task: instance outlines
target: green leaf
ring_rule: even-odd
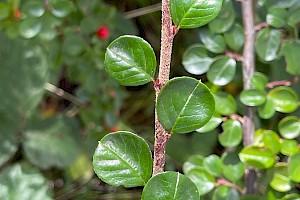
[[[43,176],[38,169],[33,168],[29,165],[24,163],[22,164],[17,163],[4,169],[0,174],[0,193],[1,199],[6,200],[20,199],[25,200],[39,199],[48,200],[52,200],[51,190],[47,180]]]
[[[275,108],[275,106],[272,100],[268,99],[270,98],[268,97],[267,96],[266,101],[263,105],[259,106],[258,110],[259,116],[263,119],[269,119],[273,117],[276,111]]]
[[[231,28],[234,23],[235,19],[235,13],[236,13],[233,7],[232,1],[230,0],[224,0],[222,8],[220,12],[216,18],[208,24],[209,30],[215,33],[223,33],[227,31]]]
[[[200,38],[205,47],[210,51],[217,54],[222,53],[226,50],[226,44],[224,38],[219,34],[215,34],[206,29],[201,29],[200,34]]]
[[[204,84],[197,80],[193,78],[185,77],[180,77],[178,78],[174,78],[167,82],[167,84],[163,87],[158,96],[157,103],[156,105],[158,117],[164,128],[172,133],[187,133],[198,129],[203,126],[209,121],[212,116],[214,112],[215,104],[214,98],[210,91]]]
[[[276,132],[269,130],[264,130],[262,133],[262,141],[264,145],[264,146],[273,151],[274,154],[278,154],[280,151],[281,146],[280,145],[280,139]]]
[[[105,68],[108,73],[114,78],[119,81],[122,85],[131,86],[143,85],[153,80],[155,74],[156,66],[156,58],[153,50],[149,43],[141,38],[134,36],[121,36],[112,42],[108,47],[105,56]]]
[[[300,182],[300,153],[297,153],[293,155],[289,158],[288,163],[289,164],[288,168],[288,172],[290,177],[292,181],[294,181],[298,183]]]
[[[255,43],[255,48],[259,58],[264,61],[272,61],[278,58],[278,52],[280,47],[281,41],[281,34],[280,30],[268,28],[264,28],[258,32]]]
[[[182,63],[186,71],[190,73],[195,75],[199,75],[203,74],[207,72],[213,60],[212,58],[208,56],[208,53],[205,47],[201,44],[195,44],[191,46],[184,52],[183,56]]]
[[[186,175],[194,182],[198,189],[200,196],[204,195],[208,193],[214,188],[215,182],[214,178],[205,170],[203,169],[191,169]]]
[[[68,35],[67,35],[63,43],[62,47],[62,51],[65,55],[73,57],[80,55],[84,50],[85,44],[84,40],[80,35],[74,34],[70,34]]]
[[[300,120],[298,117],[294,116],[288,116],[280,120],[278,127],[280,135],[283,137],[287,139],[293,139],[299,136],[300,134]]]
[[[281,152],[284,156],[285,155],[289,156],[294,154],[300,151],[299,150],[299,149],[297,141],[294,140],[284,139],[281,142]]]
[[[243,90],[240,95],[240,99],[243,104],[249,106],[258,106],[263,105],[266,101],[267,97],[264,91],[263,91],[256,89],[249,89],[247,90]]]
[[[289,42],[283,45],[282,52],[285,58],[286,63],[287,63],[286,71],[291,74],[297,76],[299,76],[300,74],[299,60],[299,56],[298,52],[300,51],[300,45],[299,41],[292,41],[294,42]]]
[[[8,17],[9,17],[10,12],[10,8],[9,7],[6,3],[0,2],[0,20],[2,20]]]
[[[230,119],[228,120],[222,124],[223,132],[223,133],[219,135],[219,141],[223,147],[234,147],[238,145],[241,142],[242,138],[242,126],[239,121],[238,121]]]
[[[204,167],[212,176],[217,177],[221,176],[223,165],[221,158],[219,156],[212,154],[204,159],[203,164]]]
[[[235,51],[238,51],[243,47],[245,39],[244,32],[244,31],[241,25],[237,24],[234,24],[228,31],[224,33],[224,37],[225,41],[228,46],[229,47]]]
[[[268,15],[267,13],[266,19],[267,23],[271,25],[272,27],[277,28],[281,28],[285,26],[286,24],[286,20],[288,13],[286,9],[284,8],[273,6],[275,7],[271,7],[268,11]]]
[[[285,196],[281,199],[279,200],[299,200],[300,199],[300,195],[298,194],[289,194]]]
[[[39,32],[40,32],[42,27],[42,23],[41,23],[40,19],[36,18],[27,18],[20,23],[19,32],[21,36],[27,39],[33,38],[33,37],[37,36]]]
[[[184,174],[186,174],[193,169],[204,169],[203,165],[204,157],[200,155],[197,154],[195,155],[190,156],[188,160],[185,162],[184,163],[182,167]]]
[[[236,182],[240,180],[244,175],[245,167],[244,163],[241,162],[236,152],[227,152],[222,155],[223,165],[223,174],[226,179],[232,182]],[[235,173],[232,173],[233,172]]]
[[[292,188],[292,187],[289,176],[288,175],[288,171],[287,167],[283,166],[279,167],[275,167],[274,169],[275,171],[272,179],[270,183],[270,186],[275,190],[281,192],[287,192],[291,190]]]
[[[236,61],[233,59],[226,56],[220,56],[213,62],[208,72],[207,73],[207,77],[209,81],[216,85],[221,86],[225,85],[232,81],[235,75],[236,71]]]
[[[275,162],[275,157],[274,153],[270,150],[266,148],[261,148],[253,146],[248,146],[244,148],[243,149],[239,154],[239,156],[242,162],[243,162],[246,164],[259,169],[263,169],[270,168]]]
[[[213,130],[219,126],[222,121],[222,118],[220,117],[213,116],[204,126],[199,129],[195,130],[200,133],[205,133],[213,131]]]
[[[300,8],[296,9],[289,14],[287,23],[291,26],[295,28],[297,28],[297,26],[300,22]]]
[[[194,0],[184,0],[186,1],[178,0],[171,0],[170,3],[170,8],[171,16],[175,25],[179,28],[196,28],[204,25],[208,23],[216,17],[219,13],[222,6],[222,0],[212,0],[208,1]]]
[[[44,2],[42,1],[25,1],[25,3],[22,9],[25,13],[33,17],[41,17],[45,12]]]
[[[52,7],[51,12],[54,16],[59,18],[63,18],[69,15],[74,9],[74,7],[72,1],[64,0],[50,0],[50,4]]]
[[[57,115],[54,117],[43,120],[39,119],[33,119],[27,126],[26,130],[24,134],[24,141],[23,145],[25,154],[29,161],[43,169],[48,169],[52,167],[65,168],[71,165],[75,162],[78,157],[80,153],[80,149],[78,147],[80,143],[79,134],[79,126],[78,122],[73,119],[61,115]]]
[[[218,92],[215,96],[216,106],[215,111],[220,114],[226,116],[228,116],[236,112],[237,107],[236,102],[233,96],[232,95],[225,92]]]
[[[253,89],[257,89],[260,90],[265,91],[266,86],[268,82],[268,78],[264,74],[259,72],[255,72],[253,76],[252,76],[250,80],[250,84]]]
[[[269,99],[273,101],[274,105],[276,111],[284,113],[290,113],[296,110],[299,106],[299,98],[297,94],[292,88],[285,86],[280,86],[271,90],[268,94]]]
[[[111,133],[102,138],[99,142],[98,146],[93,157],[93,166],[96,173],[101,180],[109,184],[114,186],[118,186],[122,185],[125,187],[129,187],[144,186],[150,178],[152,170],[152,160],[150,148],[144,139],[132,133],[124,131],[117,132]]]
[[[144,188],[142,194],[142,200],[178,200],[199,200],[200,198],[196,185],[188,178],[186,176],[181,174],[177,172],[165,172],[156,175],[150,179]]]
[[[221,186],[215,190],[213,195],[212,200],[239,200],[240,198],[238,192],[234,189],[223,185]]]

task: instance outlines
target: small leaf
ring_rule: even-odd
[[[108,47],[105,56],[105,68],[108,73],[114,78],[119,81],[122,85],[129,86],[133,86],[142,85],[152,81],[155,74],[156,66],[156,58],[153,50],[149,43],[141,38],[134,36],[122,36],[112,42]]]
[[[203,165],[207,172],[208,171],[212,176],[217,177],[221,176],[223,165],[222,161],[219,156],[215,155],[211,155],[207,157],[204,160]]]
[[[283,137],[287,139],[293,139],[299,136],[300,134],[300,120],[298,117],[294,116],[288,116],[280,120],[278,127],[280,135]]]
[[[174,78],[167,82],[158,95],[157,104],[156,103],[158,117],[164,128],[172,133],[187,133],[198,129],[203,126],[209,121],[213,114],[214,110],[215,103],[214,98],[210,91],[204,84],[194,78],[184,77]]]
[[[27,14],[33,17],[41,17],[45,12],[45,8],[42,1],[26,1],[24,5],[22,10]]]
[[[243,104],[249,106],[259,106],[265,103],[267,98],[265,93],[263,91],[255,89],[251,89],[247,90],[243,90],[240,95],[240,99]]]
[[[255,72],[253,76],[251,77],[250,82],[251,86],[253,89],[257,89],[260,90],[265,91],[266,85],[268,83],[268,79],[264,74],[259,72]]]
[[[124,131],[117,132],[111,133],[102,138],[99,142],[98,146],[93,157],[93,163],[94,169],[99,178],[103,181],[111,185],[116,186],[132,187],[141,186],[145,185],[149,179],[151,175],[152,169],[152,161],[150,148],[144,139],[132,133]]]
[[[281,33],[279,30],[275,29],[268,28],[264,28],[258,32],[255,43],[255,48],[259,58],[264,61],[271,61],[275,60],[278,56],[278,52],[280,47],[281,37]]]
[[[277,28],[281,28],[285,26],[286,24],[286,20],[288,13],[286,9],[285,8],[277,7],[271,7],[268,11],[266,18],[267,23],[271,25],[272,27]]]
[[[287,192],[291,190],[292,188],[292,187],[289,176],[288,177],[288,172],[287,167],[275,167],[274,169],[275,171],[272,179],[270,183],[270,186],[275,190],[281,192]]]
[[[263,105],[259,106],[258,110],[259,116],[263,119],[269,119],[274,116],[275,112],[276,112],[275,107],[275,106],[272,100],[271,100],[267,97],[266,101]]]
[[[228,120],[222,124],[223,132],[223,133],[219,135],[219,141],[223,147],[234,147],[238,145],[241,142],[242,138],[242,126],[239,121],[238,121],[230,119]]]
[[[278,154],[280,151],[280,139],[276,132],[269,130],[264,130],[262,133],[262,141],[264,145],[264,146],[273,151],[274,154]]]
[[[202,133],[206,133],[212,131],[219,126],[222,121],[222,118],[220,117],[213,116],[204,126],[199,129],[196,130],[197,132]]]
[[[300,8],[299,8],[297,9],[296,9],[290,13],[288,19],[287,23],[291,26],[295,28],[297,28],[297,26],[300,22]]]
[[[292,181],[294,181],[298,183],[300,182],[300,153],[298,153],[293,155],[289,158],[288,162],[289,166],[288,167],[288,172],[290,177]]]
[[[282,52],[285,58],[287,65],[286,71],[291,74],[297,76],[299,76],[300,74],[299,60],[299,56],[298,52],[300,52],[300,43],[296,41],[292,41],[294,42],[289,42],[284,45],[282,49]]]
[[[208,1],[196,0],[188,0],[184,1],[178,0],[171,0],[170,3],[170,10],[171,14],[174,24],[176,24],[178,28],[196,28],[202,26],[206,24],[215,18],[218,14],[219,13],[222,6],[222,0],[212,0]]]
[[[41,31],[42,25],[41,21],[39,19],[35,18],[28,18],[24,20],[20,23],[20,26],[19,31],[21,36],[27,39],[33,38],[33,37],[37,36],[40,31]]]
[[[230,114],[236,113],[236,111],[237,107],[236,102],[233,96],[232,95],[225,92],[217,92],[219,93],[215,94],[216,108],[215,107],[216,112],[222,115],[227,116],[232,115]]]
[[[275,157],[274,153],[270,150],[266,148],[261,148],[253,146],[247,146],[240,152],[239,156],[242,162],[243,162],[246,164],[259,169],[263,169],[270,168],[275,162]]]
[[[194,182],[198,189],[200,196],[204,195],[208,193],[214,188],[215,182],[214,178],[205,170],[203,169],[194,169],[190,171],[186,174],[193,182]]]
[[[294,111],[298,108],[299,105],[298,100],[299,102],[299,98],[297,94],[292,88],[285,86],[280,86],[271,90],[268,94],[269,99],[270,99],[273,101],[274,105],[276,111],[284,113],[290,113]]]
[[[74,4],[73,6],[72,1],[64,0],[50,0],[50,4],[52,5],[52,9],[51,12],[54,16],[59,18],[63,18],[69,15],[73,10]]]
[[[201,44],[196,44],[191,46],[184,52],[183,57],[182,63],[186,71],[190,73],[195,75],[199,75],[203,74],[207,72],[213,60],[212,58],[208,56],[208,53],[205,47]]]
[[[200,155],[196,154],[197,155],[193,155],[185,162],[184,163],[182,168],[183,168],[184,175],[185,174],[186,174],[193,169],[204,169],[203,165],[204,157]]]
[[[232,81],[235,75],[236,71],[236,61],[233,59],[226,56],[220,56],[213,62],[207,74],[207,77],[209,81],[216,85],[221,86],[225,85]]]
[[[200,198],[196,185],[188,178],[184,175],[181,174],[177,172],[166,172],[155,175],[151,178],[146,185],[143,190],[142,195],[142,200],[178,200],[199,200]]]
[[[215,190],[213,195],[212,200],[238,200],[240,199],[239,194],[234,188],[231,188],[223,185],[221,186]]]
[[[244,31],[241,25],[237,24],[236,24],[230,28],[228,31],[224,33],[224,37],[225,41],[228,46],[229,47],[234,50],[237,51],[241,49],[243,47],[245,39],[244,32]]]
[[[210,51],[214,53],[222,53],[224,52],[226,48],[226,44],[224,38],[221,36],[223,35],[211,33],[209,30],[205,29],[201,29],[200,34],[200,38],[205,47]]]
[[[9,17],[10,12],[10,8],[6,3],[0,2],[0,20],[2,20],[8,17]]]
[[[233,151],[234,152],[227,152],[222,155],[223,165],[223,174],[226,179],[232,182],[236,182],[235,183],[241,179],[244,175],[245,168],[246,168],[245,164],[241,162],[238,156],[237,152]],[[235,173],[232,173],[233,172]]]
[[[62,52],[66,55],[73,57],[73,56],[77,56],[83,52],[84,51],[85,43],[83,39],[80,35],[70,34],[68,35],[67,35],[62,45]]]
[[[297,141],[293,140],[285,139],[281,141],[281,153],[284,155],[290,156],[300,151],[299,150],[299,149]]]
[[[294,194],[296,193],[292,194],[289,194],[283,197],[281,200],[299,200],[300,199],[300,195],[298,194]]]
[[[222,8],[220,12],[216,18],[208,24],[209,30],[215,33],[223,33],[227,31],[231,28],[234,23],[235,19],[235,13],[236,13],[233,7],[232,1],[230,0],[224,0]]]

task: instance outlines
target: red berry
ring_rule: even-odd
[[[21,18],[21,13],[19,9],[18,9],[14,11],[14,16],[16,20],[17,18],[17,20]]]
[[[97,30],[97,34],[100,39],[104,39],[103,40],[108,38],[110,34],[110,31],[108,27],[106,26],[102,26],[98,28],[100,29]]]

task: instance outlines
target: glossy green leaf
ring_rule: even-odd
[[[42,27],[42,23],[41,23],[40,19],[36,18],[28,18],[24,20],[20,23],[19,31],[21,36],[27,39],[33,38],[33,37],[37,36],[39,32],[40,32]]]
[[[292,42],[289,42],[284,45],[282,49],[282,52],[285,58],[285,60],[287,64],[286,71],[291,74],[297,76],[299,76],[300,74],[299,60],[299,56],[298,52],[300,51],[300,43],[296,41]]]
[[[41,17],[45,12],[44,2],[42,1],[35,1],[31,0],[33,1],[26,1],[24,5],[22,10],[27,14],[33,17]]]
[[[201,44],[196,44],[191,46],[184,52],[183,56],[182,63],[186,71],[190,73],[195,75],[199,75],[203,74],[207,72],[213,60],[212,58],[208,56],[208,53],[205,47]]]
[[[215,182],[214,178],[205,170],[203,169],[194,169],[190,171],[186,174],[193,182],[194,182],[198,189],[200,196],[201,196],[208,193],[209,192],[214,188]]]
[[[253,146],[248,146],[244,148],[243,149],[239,154],[241,161],[248,165],[259,169],[263,169],[270,168],[275,162],[275,154],[270,150],[266,148],[261,148]]]
[[[237,24],[234,24],[228,31],[224,33],[224,38],[227,45],[229,47],[235,51],[237,51],[241,49],[243,47],[245,39],[244,32],[244,31],[241,25]]]
[[[171,16],[173,20],[174,24],[176,24],[178,28],[196,28],[202,26],[206,24],[215,18],[218,14],[222,6],[222,0],[184,0],[186,1],[178,0],[171,0],[170,3],[170,8]]]
[[[250,80],[250,84],[253,89],[257,89],[260,90],[265,91],[267,83],[268,83],[268,78],[264,74],[259,72],[255,72],[253,76],[252,76]]]
[[[72,1],[64,0],[50,0],[50,3],[52,7],[51,12],[54,16],[59,18],[63,18],[69,15],[74,9],[74,7]]]
[[[294,140],[284,139],[281,142],[281,152],[284,156],[285,155],[289,156],[294,154],[300,151],[299,150],[299,149],[297,141]]]
[[[212,154],[204,159],[203,164],[203,165],[207,172],[209,172],[212,176],[217,177],[221,176],[223,165],[221,158],[219,156]]]
[[[275,108],[275,106],[272,100],[271,100],[267,97],[266,101],[263,105],[259,106],[258,110],[259,116],[263,119],[269,119],[273,117],[276,111]]]
[[[228,120],[222,124],[223,131],[222,134],[219,135],[219,141],[223,147],[234,147],[238,145],[241,142],[242,138],[242,126],[240,122],[235,120],[230,119]]]
[[[269,130],[264,130],[262,134],[262,141],[264,145],[264,146],[273,151],[274,154],[278,154],[280,151],[281,146],[280,143],[280,139],[276,132]]]
[[[200,198],[197,188],[193,182],[188,178],[184,175],[181,174],[177,172],[165,172],[156,175],[150,179],[144,188],[142,194],[142,200],[178,200],[199,200]]]
[[[182,167],[184,174],[186,174],[193,169],[204,169],[203,163],[204,159],[204,157],[200,155],[197,154],[195,155],[190,156],[188,160],[185,162],[184,163]]]
[[[226,56],[220,56],[213,62],[208,72],[207,73],[207,77],[209,81],[216,85],[221,86],[225,85],[232,81],[235,75],[236,71],[236,61],[233,59]]]
[[[294,194],[289,194],[285,196],[281,199],[279,200],[300,200],[300,195],[298,194],[292,193]]]
[[[109,184],[114,186],[118,186],[122,185],[128,187],[144,186],[150,178],[152,170],[152,160],[150,148],[144,139],[132,133],[124,131],[117,132],[111,133],[102,138],[99,142],[98,146],[93,157],[93,166],[96,173],[101,180]]]
[[[275,190],[281,192],[287,192],[291,190],[292,189],[292,185],[290,181],[290,179],[288,175],[288,171],[287,167],[283,166],[281,167],[276,167],[275,166],[274,171],[275,169],[273,177],[270,183],[270,186]]]
[[[4,169],[0,174],[0,196],[2,200],[14,200],[18,199],[27,200],[40,199],[47,200],[51,200],[52,196],[50,186],[47,181],[39,171],[39,170],[34,168],[27,164],[21,164],[17,163]]]
[[[298,117],[294,116],[287,116],[280,121],[278,125],[279,132],[281,135],[283,137],[287,139],[293,139],[299,136],[300,134],[300,120]]]
[[[200,38],[205,47],[210,51],[214,53],[222,53],[224,52],[226,48],[226,44],[224,39],[222,35],[218,34],[215,34],[206,29],[202,29],[200,32]]]
[[[243,104],[249,106],[258,106],[263,105],[266,101],[267,96],[266,96],[265,92],[262,91],[257,89],[250,89],[246,90],[243,90],[240,95],[240,99]]]
[[[206,133],[212,131],[219,126],[222,121],[222,118],[221,117],[213,116],[204,126],[199,129],[196,130],[197,132],[202,133]]]
[[[217,92],[219,93],[215,94],[216,107],[215,110],[216,112],[222,115],[227,116],[231,114],[236,113],[236,111],[237,107],[236,102],[233,96],[232,95],[225,92]]]
[[[236,13],[233,7],[232,1],[230,0],[224,0],[222,8],[220,12],[216,18],[208,24],[209,29],[213,32],[216,33],[223,33],[227,31],[231,28],[234,23],[235,19],[235,13]]]
[[[297,9],[296,9],[289,14],[287,23],[291,26],[297,28],[297,26],[300,22],[300,8],[299,8]]]
[[[163,87],[158,96],[157,103],[156,105],[158,117],[164,128],[172,133],[187,133],[198,129],[203,126],[209,121],[212,116],[214,112],[215,103],[214,98],[210,91],[204,84],[197,80],[193,78],[185,77],[181,77],[177,78],[174,78],[167,82],[167,84]]]
[[[299,98],[297,94],[292,88],[285,86],[279,86],[281,87],[277,87],[271,90],[268,94],[269,99],[273,101],[274,105],[276,111],[284,113],[289,113],[295,111],[299,106]]]
[[[298,183],[300,182],[300,153],[297,153],[293,155],[289,158],[288,163],[289,163],[288,170],[289,175],[292,181],[294,181]]]
[[[43,169],[48,169],[52,167],[64,168],[69,166],[75,162],[78,157],[80,153],[78,147],[80,143],[79,134],[79,125],[77,121],[68,118],[61,115],[57,115],[57,116],[43,120],[40,119],[36,120],[32,120],[27,126],[26,130],[24,134],[24,141],[23,145],[25,154],[29,161]]]
[[[230,181],[235,183],[241,179],[244,175],[245,169],[246,167],[244,163],[243,164],[239,158],[238,153],[237,151],[232,151],[230,152],[226,152],[222,155],[223,167],[223,174],[226,179]],[[235,171],[234,172],[234,173],[231,172]]]
[[[286,24],[286,20],[288,13],[286,9],[281,7],[271,7],[268,11],[266,18],[267,23],[271,25],[273,27],[277,28],[281,28],[285,26]]]
[[[275,60],[278,56],[278,52],[280,47],[281,41],[281,34],[280,30],[268,28],[264,28],[258,32],[255,43],[255,48],[259,58],[264,61],[271,61]]]
[[[0,2],[0,20],[2,20],[8,17],[9,17],[10,9],[8,5],[6,3]]]
[[[234,188],[231,188],[223,185],[221,186],[215,190],[213,195],[212,200],[238,200],[240,199],[239,194]]]
[[[122,85],[131,86],[143,85],[153,80],[155,74],[156,66],[156,58],[153,50],[149,43],[141,38],[134,36],[122,36],[112,42],[108,47],[105,56],[105,68],[108,73],[114,78],[119,81]]]
[[[81,54],[84,50],[85,44],[84,40],[80,35],[70,34],[65,39],[62,46],[62,52],[67,55],[70,56],[77,56]]]

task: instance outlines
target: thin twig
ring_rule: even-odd
[[[124,14],[127,19],[129,19],[141,16],[155,12],[161,10],[161,9],[162,4],[161,3],[157,3],[157,4],[152,5],[137,9],[126,12]]]
[[[270,25],[266,22],[263,22],[255,26],[255,30],[258,31],[264,28],[269,26]]]
[[[273,88],[279,86],[290,86],[298,82],[299,80],[299,78],[297,77],[293,77],[292,79],[288,80],[283,80],[271,82],[267,83],[267,87],[269,88]]]
[[[80,107],[84,107],[87,105],[84,102],[73,95],[61,89],[50,83],[45,83],[44,85],[44,89],[46,89],[46,90],[55,94],[58,96],[63,98],[67,100]]]
[[[237,185],[228,181],[224,179],[220,179],[218,180],[217,181],[216,186],[224,185],[235,189],[241,193],[241,194],[245,194],[247,192],[245,191],[247,190],[243,189]]]
[[[226,52],[225,55],[238,61],[244,62],[242,61],[244,60],[243,56],[236,53],[230,52]]]

